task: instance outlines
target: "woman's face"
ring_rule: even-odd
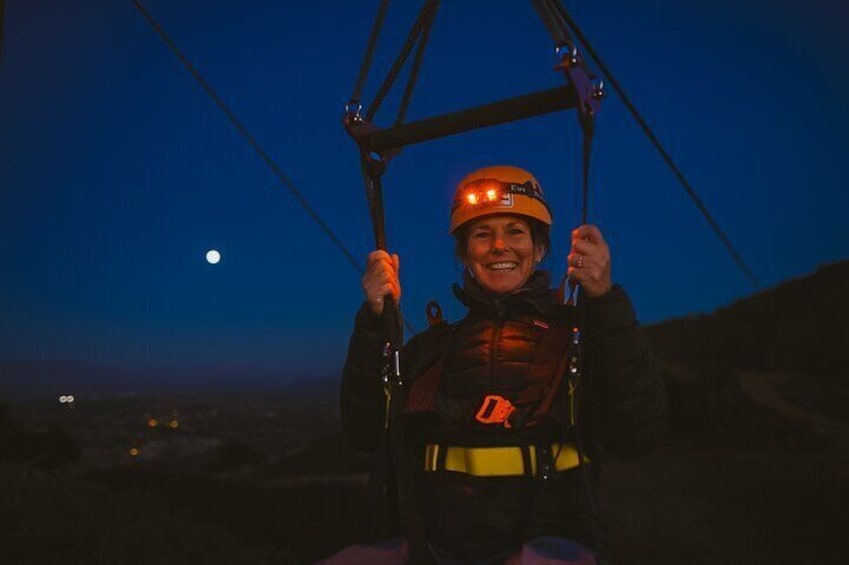
[[[521,217],[503,214],[483,217],[472,221],[469,229],[464,262],[475,278],[487,291],[497,294],[507,294],[515,292],[523,286],[534,270],[534,265],[543,255],[543,249],[535,249],[529,223]]]

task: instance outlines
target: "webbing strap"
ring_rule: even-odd
[[[564,15],[565,11],[558,0],[534,0],[534,5],[552,37],[561,58],[558,67],[562,70],[575,94],[577,101],[578,119],[582,132],[582,184],[581,225],[585,225],[588,220],[589,194],[589,182],[592,140],[594,131],[595,116],[599,106],[598,99],[602,93],[596,91],[590,79],[591,78],[584,61],[571,37]],[[580,289],[576,283],[572,288],[568,301],[572,306],[576,305]],[[564,274],[560,286],[561,297],[565,298],[569,275]]]
[[[582,200],[581,225],[587,224],[588,218],[589,196],[589,183],[590,169],[591,151],[594,127],[594,123],[591,119],[588,124],[582,128]]]
[[[420,376],[414,380],[408,393],[405,413],[412,413],[431,412],[435,410],[436,401],[436,397],[444,366],[445,355],[443,354]]]
[[[349,104],[355,104],[359,106],[363,88],[369,72],[378,40],[389,4],[389,0],[382,0],[381,5],[378,11],[369,39],[366,51]],[[348,111],[355,110],[349,106]],[[359,113],[359,108],[354,112]]]
[[[439,0],[433,0],[431,9],[427,11],[426,19],[423,23],[416,53],[410,73],[400,105],[398,115],[395,124],[396,126],[402,124],[405,120],[407,111],[417,79],[419,70],[423,59],[424,52],[429,36],[430,32],[439,4]]]
[[[382,176],[385,172],[385,166],[383,162],[370,156],[363,152],[361,155],[361,166],[369,207],[374,236],[377,248],[386,251],[385,228],[385,219],[383,203]]]
[[[387,487],[388,513],[392,514],[397,506],[400,511],[398,518],[403,518],[410,549],[410,562],[415,565],[431,565],[432,559],[427,546],[416,474],[411,465],[404,429],[395,423],[404,406],[404,396],[400,368],[400,350],[403,343],[403,326],[400,309],[390,294],[384,297],[383,319],[385,334],[388,340],[385,352],[383,379],[387,398],[386,426],[383,431],[382,452],[378,453],[372,489],[380,478],[378,474],[383,472]],[[377,249],[386,250],[382,187],[381,177],[385,171],[384,162],[367,155],[364,150],[361,154],[361,164],[369,202]],[[395,479],[398,488],[393,490],[390,476]],[[391,459],[386,456],[387,452],[391,455]],[[391,468],[395,473],[387,472]]]
[[[387,76],[378,91],[366,114],[366,120],[370,122],[372,121],[383,100],[386,96],[394,83],[413,47],[429,19],[432,19],[432,14],[438,5],[438,1],[434,0],[426,0],[402,47],[401,51],[395,60]]]
[[[532,385],[541,382],[545,383],[541,390],[534,387],[526,387],[516,399],[515,403],[519,408],[511,420],[514,427],[519,427],[536,415],[548,415],[560,388],[568,361],[569,345],[568,337],[571,332],[571,325],[564,320],[553,323],[546,332],[539,344],[527,377],[527,382]],[[571,413],[566,421],[571,420]]]
[[[389,428],[389,443],[392,451],[398,485],[399,506],[410,547],[410,563],[414,565],[430,565],[433,560],[427,545],[420,496],[421,490],[418,481],[418,472],[413,469],[408,450],[404,428],[396,424]]]

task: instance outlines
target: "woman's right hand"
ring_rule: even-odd
[[[397,254],[389,255],[386,251],[376,250],[369,254],[365,273],[362,278],[362,288],[371,311],[377,315],[382,315],[384,304],[384,297],[388,295],[393,297],[397,305],[400,300],[401,292],[400,281],[398,276],[399,266],[399,258]]]

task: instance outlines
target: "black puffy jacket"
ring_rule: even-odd
[[[544,535],[567,537],[599,550],[593,531],[598,529],[590,512],[580,474],[575,468],[544,481],[530,477],[479,477],[449,472],[422,473],[424,520],[430,542],[465,557],[493,555],[521,544],[523,540]],[[519,292],[495,301],[473,279],[454,291],[470,312],[463,320],[453,326],[448,339],[429,330],[412,337],[402,352],[402,373],[413,380],[444,355],[439,394],[459,403],[468,403],[496,393],[512,401],[529,384],[526,377],[544,328],[558,309],[548,274],[537,271]],[[616,285],[606,296],[583,300],[582,317],[584,336],[583,388],[580,397],[580,430],[596,476],[603,451],[626,457],[645,453],[652,448],[666,420],[666,392],[626,293]],[[353,446],[373,451],[379,442],[385,400],[379,380],[383,339],[380,320],[364,305],[357,315],[344,370],[341,397],[342,424]],[[406,419],[405,423],[418,469],[425,443],[456,445],[519,444],[573,439],[554,413],[548,418],[517,430],[474,422],[460,423],[433,416]]]

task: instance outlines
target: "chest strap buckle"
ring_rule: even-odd
[[[484,424],[503,424],[505,428],[512,428],[508,419],[512,413],[516,410],[516,407],[508,400],[499,395],[491,395],[486,396],[483,400],[481,406],[476,415],[476,420]]]

